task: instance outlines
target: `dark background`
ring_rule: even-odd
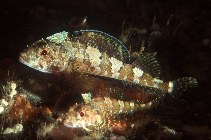
[[[21,50],[25,48],[27,44],[30,44],[39,39],[64,30],[69,30],[69,24],[73,18],[88,17],[88,24],[90,29],[94,29],[101,30],[117,37],[121,36],[123,23],[141,29],[145,29],[149,32],[156,30],[162,34],[160,39],[154,47],[158,54],[161,63],[163,67],[164,74],[163,76],[165,80],[169,80],[176,79],[183,76],[193,76],[199,80],[199,88],[184,95],[180,98],[186,103],[178,103],[178,107],[174,105],[174,101],[168,104],[175,107],[174,111],[182,112],[173,116],[171,122],[166,122],[174,126],[175,119],[180,121],[180,131],[185,131],[183,125],[196,126],[197,131],[187,135],[193,138],[200,138],[204,139],[210,137],[205,131],[211,132],[211,113],[210,109],[211,93],[210,81],[211,77],[211,4],[210,0],[179,0],[175,1],[161,0],[124,0],[120,1],[104,0],[80,0],[76,1],[70,0],[39,0],[35,1],[23,0],[19,1],[11,0],[1,1],[0,8],[0,76],[1,82],[8,78],[6,71],[9,69],[15,72],[19,67],[23,67],[18,61],[18,56]],[[168,26],[167,23],[171,16],[171,18]],[[162,108],[160,112],[165,112]],[[156,19],[153,25],[155,17]]]

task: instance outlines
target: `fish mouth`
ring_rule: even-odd
[[[25,65],[36,70],[40,71],[44,73],[52,73],[50,72],[49,72],[41,68],[37,67],[32,64],[28,63],[31,61],[27,61],[26,56],[25,58],[26,54],[22,53],[21,53],[19,57],[19,62],[20,62]]]
[[[28,66],[28,62],[26,60],[25,58],[24,60],[25,56],[24,58],[25,54],[23,53],[21,53],[19,57],[19,62],[23,63],[23,64]]]
[[[19,57],[19,62],[20,62],[26,66],[27,66],[31,68],[33,67],[31,66],[26,62],[28,61],[24,61],[26,60],[21,57]],[[37,70],[39,70],[38,68]]]
[[[19,62],[20,62],[25,65],[29,67],[33,67],[31,66],[30,65],[26,58],[24,53],[21,53],[19,57]]]

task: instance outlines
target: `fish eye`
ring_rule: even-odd
[[[84,116],[84,112],[80,112],[80,116],[83,117]]]
[[[41,55],[47,55],[47,51],[46,50],[42,50]]]

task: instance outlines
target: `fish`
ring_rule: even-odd
[[[148,87],[153,89],[157,92],[164,93],[174,93],[181,92],[193,87],[197,87],[197,79],[190,77],[183,77],[173,81],[163,81],[161,77],[161,73],[160,66],[156,57],[156,53],[143,53],[133,62],[131,62],[130,54],[125,45],[120,41],[116,38],[108,34],[101,31],[95,30],[79,30],[77,31],[73,31],[72,33],[63,31],[64,32],[56,33],[44,39],[39,40],[29,46],[23,51],[20,53],[19,60],[22,63],[36,70],[46,73],[71,73],[76,72],[92,76],[96,76],[125,82],[138,87]]]
[[[124,101],[115,99],[108,97],[98,97],[92,98],[92,94],[90,93],[84,93],[82,95],[84,103],[77,104],[77,102],[75,105],[71,106],[67,112],[63,121],[64,126],[72,128],[82,128],[86,131],[88,132],[97,131],[104,131],[108,130],[111,131],[115,128],[117,123],[113,120],[117,120],[118,116],[124,114],[129,114],[134,113],[138,111],[145,111],[149,110],[152,106],[153,102],[143,103],[139,103],[131,101]]]

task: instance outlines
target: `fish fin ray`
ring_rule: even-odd
[[[87,43],[89,42],[92,47],[96,46],[101,52],[106,52],[110,57],[114,57],[123,62],[126,63],[130,62],[130,54],[128,50],[125,45],[116,38],[104,32],[96,30],[77,30],[79,31],[74,31],[71,38],[76,38],[83,43]]]
[[[139,68],[140,68],[147,73],[148,73],[154,77],[160,79],[161,79],[162,72],[161,67],[159,63],[156,55],[158,53],[140,53],[139,57],[131,64],[133,65]]]
[[[172,93],[180,93],[186,91],[191,88],[196,88],[198,85],[197,79],[196,79],[192,77],[184,77],[180,78],[174,81],[170,81],[169,84],[171,83],[171,86],[169,86],[169,90],[167,91],[171,94]]]

